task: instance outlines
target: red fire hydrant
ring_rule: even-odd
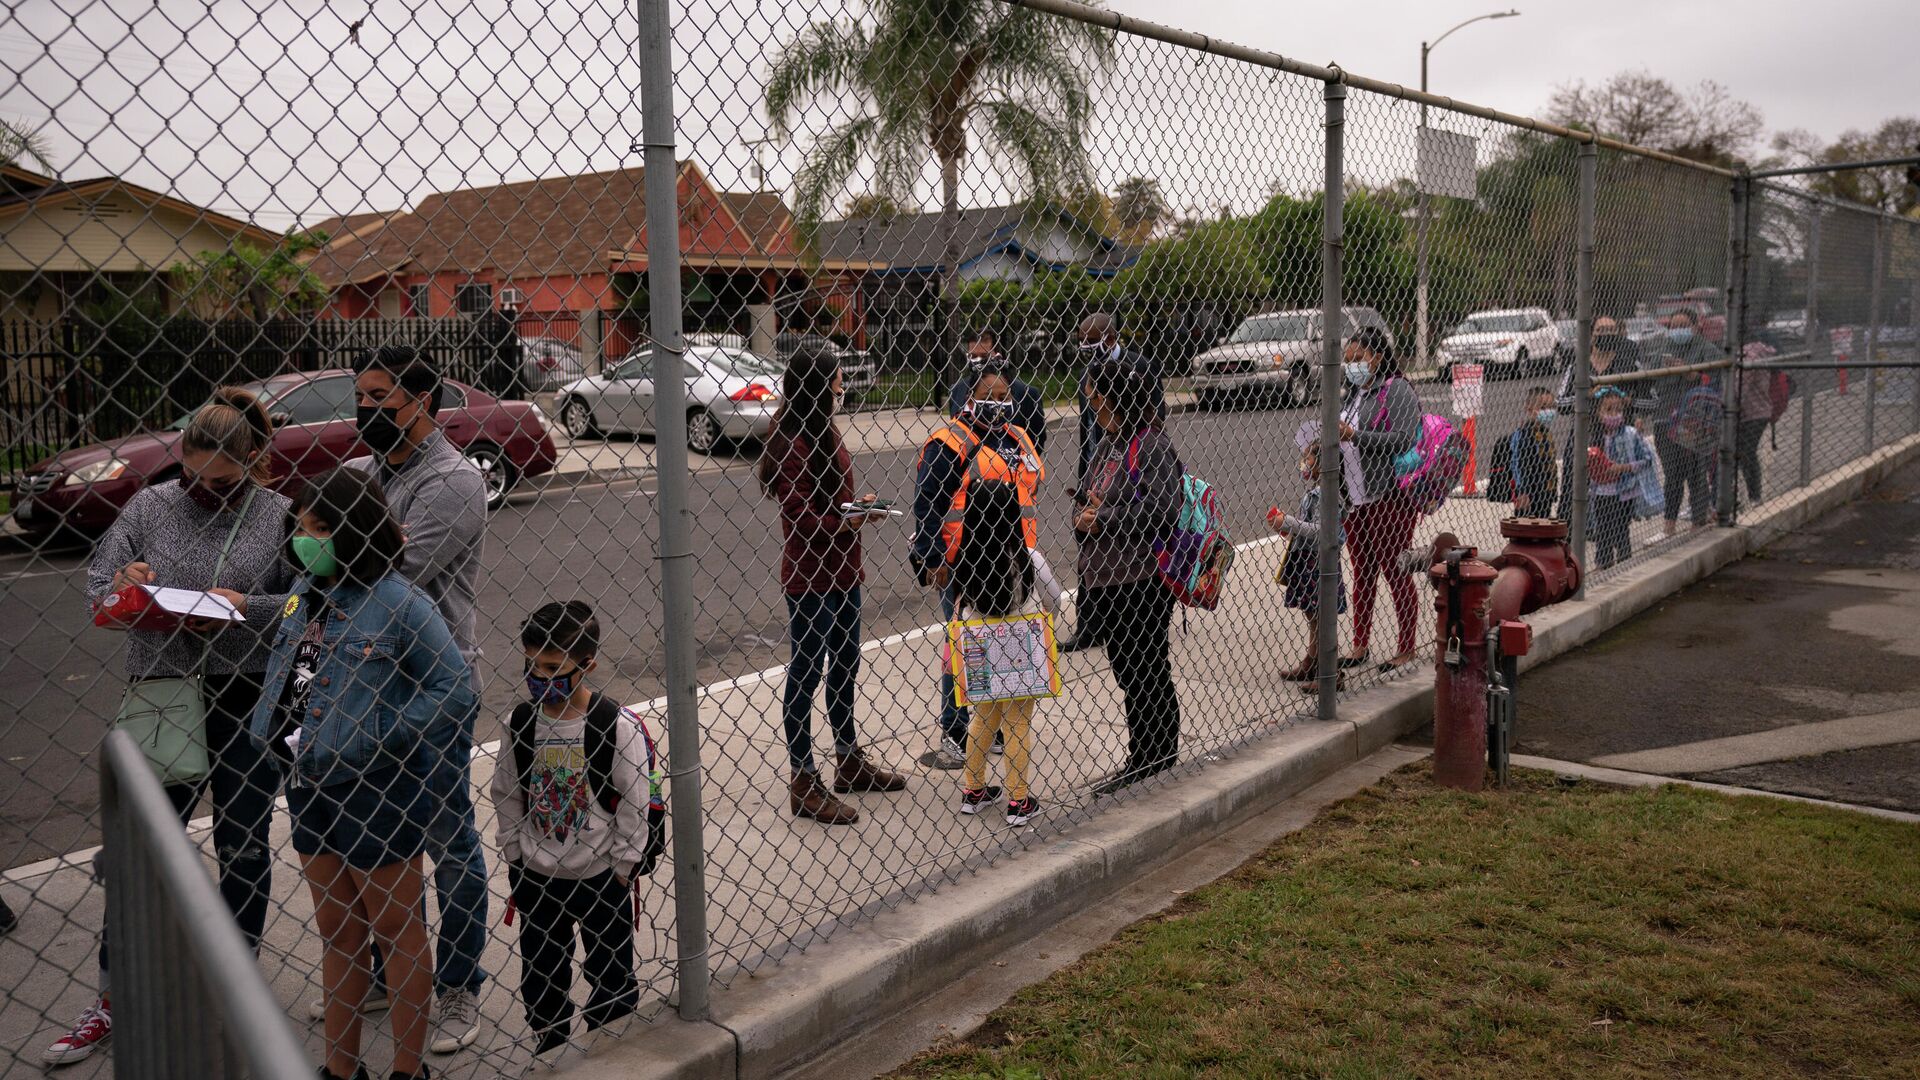
[[[1434,779],[1443,786],[1472,790],[1483,788],[1488,761],[1489,667],[1496,652],[1508,674],[1508,689],[1519,657],[1530,649],[1530,630],[1518,617],[1571,597],[1580,585],[1580,571],[1568,545],[1568,524],[1557,520],[1515,518],[1501,522],[1501,533],[1509,543],[1491,564],[1481,560],[1475,548],[1461,546],[1451,533],[1436,538],[1429,575],[1435,587],[1440,654],[1436,663]]]

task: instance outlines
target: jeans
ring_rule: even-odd
[[[940,702],[939,725],[944,736],[962,746],[967,744],[970,724],[969,709],[955,704],[954,680],[950,663],[945,662],[946,638],[944,632],[938,637],[942,648],[942,674],[940,686]],[[956,603],[954,588],[950,585],[941,591],[941,608],[944,620],[952,619]]]
[[[813,697],[825,675],[827,711],[836,753],[843,756],[856,752],[858,743],[853,714],[855,688],[861,660],[861,590],[857,587],[847,590],[787,595],[791,657],[783,698],[783,720],[790,764],[795,773],[818,773],[812,746],[811,721]]]
[[[437,995],[461,989],[477,992],[489,975],[479,964],[487,941],[488,893],[486,868],[475,820],[470,764],[474,725],[480,708],[477,695],[471,712],[458,723],[428,735],[449,741],[436,749],[440,755],[428,784],[436,805],[427,831],[427,854],[433,863],[433,878],[440,916],[434,960],[434,982]],[[373,986],[385,987],[383,959],[376,943],[372,948]]]
[[[1745,420],[1740,422],[1737,431],[1736,464],[1740,474],[1744,479],[1750,502],[1755,503],[1762,501],[1762,471],[1759,453],[1760,446],[1765,437],[1770,420]]]
[[[609,870],[583,880],[555,878],[522,869],[511,872],[513,895],[523,917],[518,941],[522,964],[522,995],[530,1028],[537,1037],[550,1032],[568,1033],[574,1013],[571,991],[576,934],[585,951],[583,968],[590,990],[584,1013],[589,1030],[597,1028],[633,1011],[638,1002],[638,985],[634,971],[633,944],[635,930],[633,888],[621,884]]]
[[[1713,462],[1712,452],[1697,453],[1662,434],[1657,440],[1657,450],[1663,472],[1666,522],[1673,523],[1678,520],[1683,489],[1687,496],[1691,523],[1696,526],[1706,525],[1711,515],[1712,500],[1711,477]]]
[[[1099,594],[1104,646],[1116,682],[1122,691],[1129,736],[1124,774],[1146,776],[1170,767],[1177,761],[1180,724],[1179,705],[1171,674],[1169,633],[1174,600],[1170,591],[1154,576],[1135,582],[1089,590]]]

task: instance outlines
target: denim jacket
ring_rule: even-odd
[[[433,728],[471,712],[473,698],[468,667],[434,601],[396,572],[367,587],[345,582],[325,591],[329,622],[322,632],[322,650],[301,724],[301,736],[292,769],[293,783],[321,787],[346,782],[380,769],[401,765],[423,775],[431,771],[433,752],[426,737]],[[263,694],[248,727],[255,742],[264,746],[274,734],[290,669],[312,613],[307,591],[291,595],[268,662]]]

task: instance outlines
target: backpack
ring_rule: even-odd
[[[1769,422],[1776,422],[1786,411],[1797,390],[1795,382],[1789,373],[1783,371],[1774,373],[1769,386]]]
[[[1155,542],[1156,561],[1161,581],[1182,605],[1210,611],[1217,609],[1228,572],[1235,558],[1235,549],[1227,526],[1224,505],[1217,488],[1181,468],[1182,503],[1171,534]],[[1127,450],[1129,476],[1138,476],[1137,460],[1139,433]]]
[[[665,805],[661,790],[661,775],[658,770],[656,747],[646,724],[636,715],[597,693],[589,706],[585,720],[588,791],[607,814],[615,814],[621,799],[610,778],[617,745],[615,725],[624,719],[637,727],[646,744],[649,796],[646,814],[648,839],[635,872],[636,876],[651,876],[665,847]],[[527,787],[533,765],[534,704],[523,701],[515,706],[508,723],[514,768],[523,788]]]
[[[1721,394],[1711,383],[1703,379],[1700,383],[1688,388],[1673,411],[1667,435],[1675,443],[1695,453],[1704,453],[1717,446],[1724,409]]]
[[[1521,432],[1515,431],[1509,438],[1496,444],[1491,453],[1487,476],[1486,499],[1491,502],[1511,503],[1514,499],[1516,490],[1513,474],[1514,445]]]
[[[1393,461],[1397,486],[1409,496],[1422,515],[1431,515],[1444,503],[1463,474],[1471,450],[1463,436],[1446,417],[1429,413],[1421,415],[1421,431],[1414,446]],[[1378,395],[1380,410],[1373,421],[1377,425],[1387,417],[1386,397],[1387,385],[1382,385]]]

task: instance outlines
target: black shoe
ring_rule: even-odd
[[[17,917],[13,910],[2,900],[0,900],[0,936],[11,932],[17,925]]]
[[[1149,774],[1142,770],[1128,769],[1117,773],[1094,786],[1093,793],[1096,797],[1106,797],[1111,796],[1144,779]]]
[[[412,1074],[403,1073],[395,1071],[390,1074],[390,1080],[431,1080],[432,1075],[429,1066],[423,1061],[420,1072]]]
[[[568,1031],[564,1028],[554,1028],[539,1034],[534,1038],[533,1051],[536,1058],[540,1057],[567,1045],[568,1039]]]
[[[1370,661],[1369,657],[1360,657],[1356,658],[1343,656],[1338,661],[1338,666],[1343,669],[1353,669],[1366,666]]]
[[[1060,654],[1066,654],[1079,652],[1101,647],[1103,643],[1084,633],[1080,633],[1058,642],[1057,649]]]

